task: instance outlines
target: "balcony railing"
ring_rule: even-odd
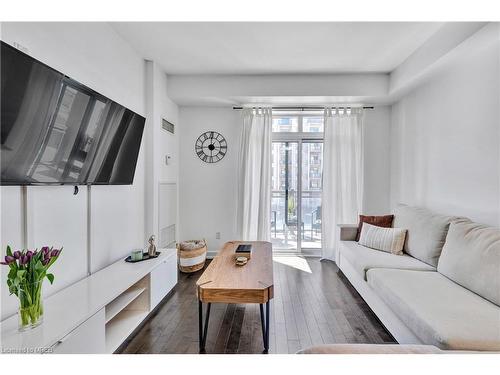
[[[297,204],[297,192],[289,192],[288,197],[288,205],[286,201],[286,192],[283,190],[272,190],[271,236],[277,248],[292,248],[297,246],[297,242],[299,235],[302,244],[302,248],[311,248],[320,247],[321,241],[321,189],[316,190],[303,190],[302,195],[301,220],[297,220],[298,209]]]

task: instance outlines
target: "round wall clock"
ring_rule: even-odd
[[[215,163],[221,160],[225,155],[227,151],[227,143],[224,137],[220,133],[213,131],[208,131],[201,134],[196,141],[195,146],[195,151],[198,157],[203,161],[207,163]]]

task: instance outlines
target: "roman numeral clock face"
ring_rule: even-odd
[[[195,151],[198,157],[203,161],[207,163],[215,163],[219,161],[224,157],[227,152],[227,143],[224,137],[220,133],[213,131],[207,131],[199,136],[195,144]]]

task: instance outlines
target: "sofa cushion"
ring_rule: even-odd
[[[500,229],[480,224],[469,222],[471,223],[451,223],[446,241],[438,265],[438,271],[452,280],[470,290],[500,306]]]
[[[406,269],[432,271],[436,269],[435,268],[405,254],[403,255],[397,255],[373,249],[360,245],[356,242],[352,241],[341,241],[339,249],[340,254],[347,259],[347,260],[360,275],[364,279],[366,280],[366,271],[372,268],[387,268]]]
[[[399,228],[403,228],[408,230],[404,247],[404,251],[410,255],[426,263],[436,267],[444,244],[449,225],[453,221],[463,219],[458,217],[441,215],[420,207],[412,207],[404,205],[400,205],[395,209],[394,216],[393,226]]]
[[[403,255],[403,246],[405,241],[406,229],[396,228],[384,228],[365,223],[362,229],[360,238],[358,242],[361,245],[374,249],[391,253],[397,255]]]
[[[370,269],[367,273],[368,284],[375,292],[424,344],[434,345],[444,349],[467,350],[487,350],[496,351],[500,350],[500,307],[455,283],[437,272],[390,269]]]

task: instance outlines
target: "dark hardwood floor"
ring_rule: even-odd
[[[278,257],[274,263],[275,298],[271,302],[270,353],[294,353],[302,348],[325,343],[394,343],[395,341],[382,325],[368,306],[333,262],[309,258],[286,258]],[[203,271],[192,274],[179,274],[179,282],[168,300],[161,305],[153,316],[119,349],[119,353],[166,353],[171,354],[198,353],[198,306],[196,295],[195,283]],[[263,343],[258,305],[237,305],[212,304],[206,347],[206,353],[262,353]],[[296,264],[298,268],[283,263]]]

